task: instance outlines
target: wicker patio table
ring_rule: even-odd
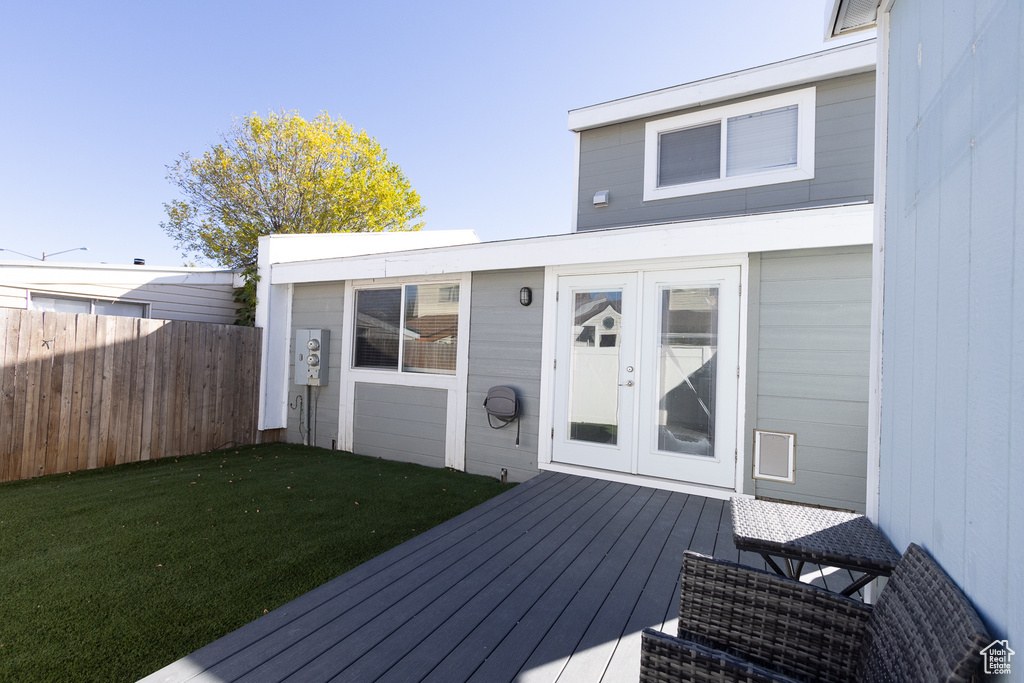
[[[740,550],[759,553],[777,574],[799,579],[804,563],[809,562],[864,573],[840,592],[848,597],[878,576],[889,576],[900,559],[900,554],[883,534],[864,516],[852,513],[785,503],[735,497],[731,501],[734,545]],[[771,556],[782,558],[786,566],[785,573]]]

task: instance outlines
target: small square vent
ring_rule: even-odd
[[[755,430],[754,435],[754,478],[789,483],[795,483],[795,434]]]

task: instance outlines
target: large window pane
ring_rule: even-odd
[[[727,119],[727,154],[726,175],[731,176],[783,169],[797,166],[798,124],[798,106],[786,107]]]
[[[704,456],[714,456],[714,435],[718,305],[718,287],[701,287],[683,289],[667,288],[661,289],[661,314],[658,353],[659,372],[658,450]]]
[[[121,302],[96,301],[94,308],[95,314],[129,317],[145,317],[146,309],[145,304]]]
[[[73,299],[32,295],[31,300],[31,309],[36,310],[54,312],[77,313],[83,313],[87,314],[91,313],[91,304],[90,300]]]
[[[356,291],[356,332],[354,366],[359,367],[398,369],[398,343],[401,326],[401,288],[362,290]]]
[[[610,444],[617,444],[618,384],[622,310],[622,291],[574,291],[574,311],[573,342],[570,353],[569,436],[571,440]],[[595,333],[600,341],[595,346]]]
[[[406,285],[405,290],[405,323],[403,327],[403,346],[402,367],[404,371],[455,375],[457,354],[458,328],[459,284],[444,283],[425,285]]]
[[[672,132],[662,133],[659,140],[658,179],[658,186],[666,186],[718,179],[721,174],[721,122]]]

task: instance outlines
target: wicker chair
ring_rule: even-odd
[[[827,681],[902,682],[969,681],[981,662],[980,650],[992,641],[975,610],[954,583],[921,547],[911,544],[874,606],[773,574],[687,552],[683,564],[678,638],[647,628],[643,633],[640,682],[645,683],[685,681]]]

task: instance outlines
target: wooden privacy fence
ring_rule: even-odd
[[[213,324],[78,314],[0,309],[0,481],[10,481],[43,475],[208,451],[219,447],[256,442],[260,354],[260,336],[257,328]]]

